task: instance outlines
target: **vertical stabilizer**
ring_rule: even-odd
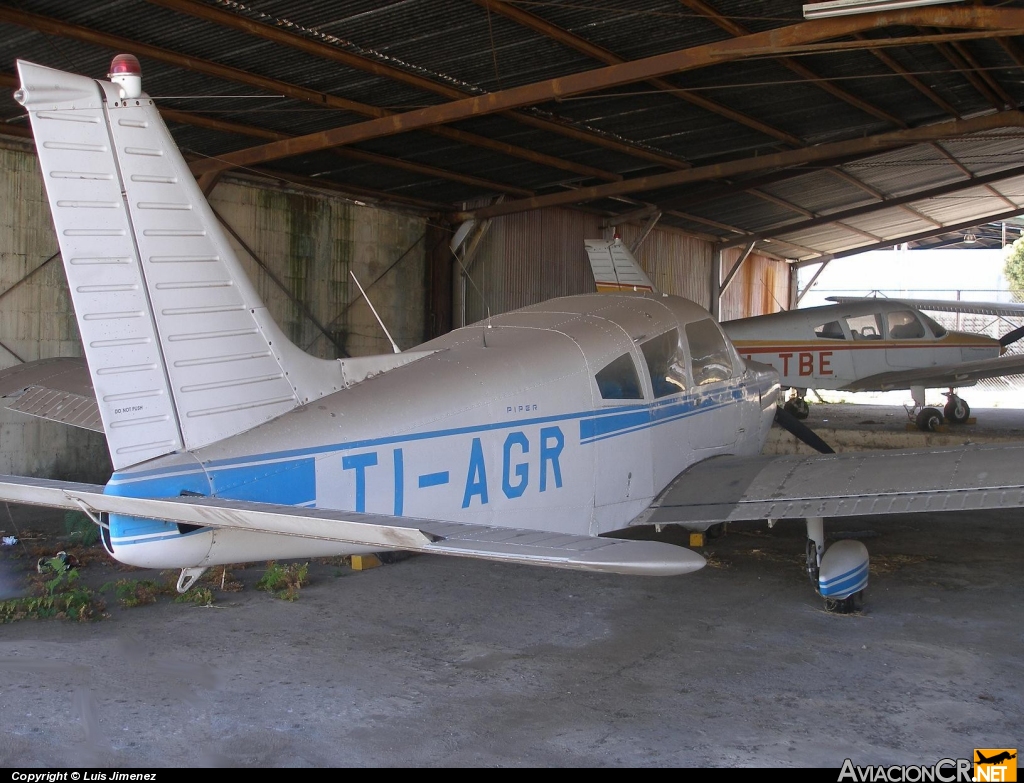
[[[586,239],[585,244],[598,292],[601,293],[623,291],[645,291],[656,292],[655,288],[628,248],[624,245],[618,236],[612,240]]]
[[[251,428],[341,386],[339,364],[310,357],[288,342],[270,317],[237,260],[233,250],[149,96],[129,97],[118,85],[18,61],[22,88],[15,96],[29,112],[45,184],[87,360],[114,467],[118,469],[169,452],[200,447]]]

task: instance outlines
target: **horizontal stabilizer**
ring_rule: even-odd
[[[104,495],[103,486],[0,475],[0,500],[61,508],[141,517],[203,527],[217,527],[411,551],[605,573],[669,576],[693,572],[705,564],[704,558],[688,549],[665,543],[552,533],[547,531],[493,527],[460,523],[202,497],[140,498]]]
[[[11,410],[98,432],[103,432],[101,416],[97,405],[85,360],[80,357],[60,357],[30,362],[8,368],[0,372],[0,398],[7,398],[4,403]]]
[[[585,239],[585,245],[598,292],[602,293],[622,291],[645,291],[656,292],[653,284],[629,250],[617,236],[614,240]]]

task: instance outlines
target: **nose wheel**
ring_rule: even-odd
[[[784,409],[794,417],[801,420],[806,419],[809,415],[809,405],[804,397],[793,397],[784,403]]]

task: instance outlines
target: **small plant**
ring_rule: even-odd
[[[174,599],[175,603],[184,603],[207,607],[214,605],[215,598],[213,592],[208,587],[194,587],[184,593],[179,595]]]
[[[84,513],[76,511],[68,511],[64,517],[64,526],[67,537],[72,541],[86,547],[91,546],[96,543],[99,537],[99,527],[95,524]]]
[[[268,565],[267,570],[256,584],[257,589],[273,593],[277,597],[283,600],[293,601],[297,599],[299,591],[307,580],[309,563],[300,564],[294,563],[284,566],[272,561]]]
[[[105,616],[105,606],[92,590],[78,584],[79,574],[76,569],[59,573],[52,579],[41,581],[37,580],[34,584],[36,595],[28,597],[8,600],[0,602],[0,623],[6,623],[24,619],[38,619],[55,618],[75,620],[80,622]]]
[[[120,579],[114,582],[104,584],[100,589],[104,593],[112,588],[118,601],[124,608],[132,608],[144,605],[155,603],[159,595],[167,592],[167,587],[151,580]]]

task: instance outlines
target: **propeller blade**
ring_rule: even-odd
[[[1022,326],[1007,333],[1007,334],[1000,338],[999,342],[1001,347],[1006,347],[1024,337],[1024,326]]]
[[[798,419],[786,411],[782,407],[778,407],[775,416],[775,421],[782,427],[808,446],[822,454],[831,454],[835,453],[833,449],[811,429]]]

